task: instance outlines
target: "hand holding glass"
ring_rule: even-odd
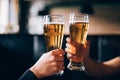
[[[61,49],[62,47],[63,38],[64,28],[63,16],[59,15],[48,15],[44,16],[44,31],[45,41],[46,43],[47,51],[50,51],[56,49]],[[61,72],[59,74],[63,73],[63,71],[59,71]]]
[[[77,15],[73,13],[71,13],[70,16],[69,20],[70,28],[69,26],[70,36],[71,40],[77,41],[75,42],[82,44],[80,45],[84,45],[86,40],[87,35],[89,27],[89,22],[88,15],[86,14],[81,14]],[[80,52],[78,56],[78,53],[75,54],[76,58],[74,59],[70,59],[70,61],[68,65],[68,68],[71,70],[77,70],[84,71],[85,69],[83,62],[83,54],[81,53]]]

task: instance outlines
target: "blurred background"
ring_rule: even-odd
[[[87,39],[91,41],[90,52],[90,56],[91,58],[100,62],[108,60],[117,56],[120,55],[120,5],[120,1],[118,0],[0,0],[0,80],[17,80],[24,72],[27,69],[35,63],[43,53],[47,52],[46,51],[43,32],[43,24],[42,19],[43,21],[43,16],[46,15],[50,14],[51,15],[55,14],[62,15],[64,16],[65,28],[63,45],[62,49],[63,48],[64,50],[66,41],[65,40],[69,35],[69,26],[68,22],[69,17],[69,13],[84,13],[89,14],[90,26]],[[60,79],[65,80],[82,80],[95,79],[83,72],[73,71],[71,71],[65,69],[65,73],[64,74]],[[110,80],[116,79],[120,80],[119,76],[116,75],[109,79]],[[65,55],[65,67],[68,63],[68,60]]]

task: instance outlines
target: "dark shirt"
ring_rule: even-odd
[[[32,71],[28,70],[17,80],[39,80],[34,74]]]

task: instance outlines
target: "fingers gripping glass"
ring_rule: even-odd
[[[69,23],[70,27],[69,25],[70,37],[71,39],[81,44],[85,44],[86,39],[89,27],[89,22],[88,15],[86,14],[81,14],[77,15],[73,13],[71,13],[69,17]],[[85,69],[83,61],[83,54],[76,55],[75,53],[76,58],[74,59],[70,59],[70,61],[68,65],[68,69],[73,70],[77,70],[84,71]]]
[[[63,38],[64,34],[63,35],[64,31],[64,27],[63,16],[59,15],[48,15],[44,16],[44,33],[46,45],[47,51],[50,51],[56,49],[61,49],[62,47]],[[57,74],[61,74],[64,72],[62,71],[61,71]]]

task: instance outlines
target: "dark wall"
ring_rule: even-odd
[[[99,60],[102,61],[110,60],[110,59],[120,55],[120,36],[110,35],[112,36],[103,36],[99,37],[99,42],[98,40],[99,47],[98,45],[99,49],[98,53],[99,57]]]
[[[29,35],[0,35],[0,75],[3,75],[1,76],[0,76],[0,80],[17,80],[18,77],[28,68],[33,64],[33,37]]]

